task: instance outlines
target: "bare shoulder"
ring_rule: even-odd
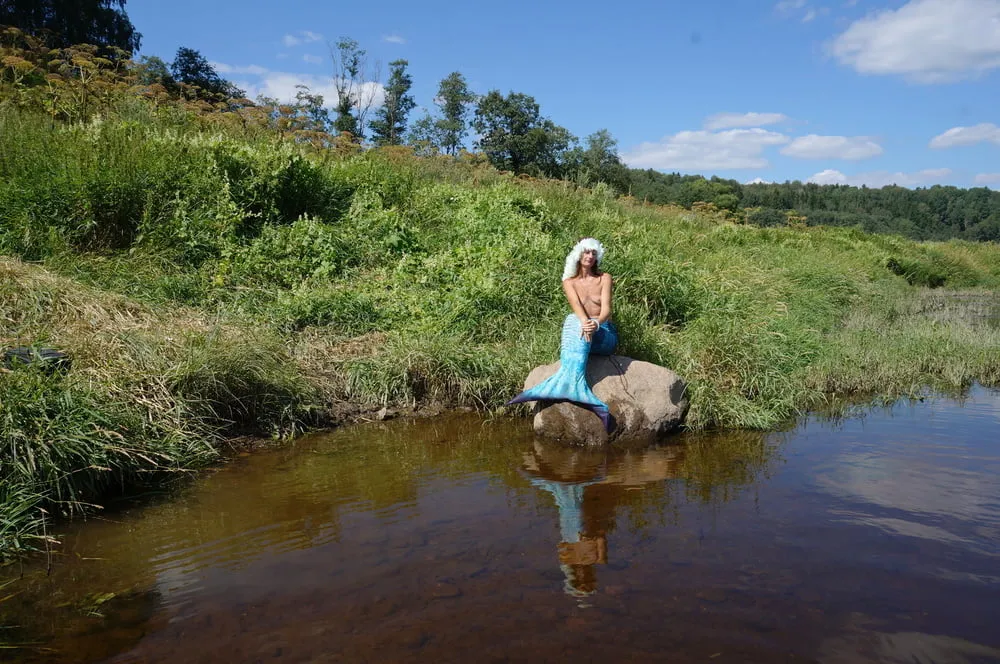
[[[609,273],[605,272],[603,272],[601,276],[601,280],[602,284],[605,283],[609,283],[613,281],[612,277]]]

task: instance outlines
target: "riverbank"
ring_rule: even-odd
[[[8,109],[0,111],[0,255],[0,344],[48,344],[70,353],[74,367],[64,379],[19,371],[0,376],[1,549],[10,555],[38,543],[44,506],[49,516],[77,514],[109,493],[212,463],[223,440],[247,431],[280,438],[335,421],[343,412],[468,407],[491,412],[518,390],[527,371],[558,356],[558,325],[566,309],[558,280],[564,255],[578,237],[593,234],[607,245],[606,268],[616,277],[616,319],[623,336],[622,353],[674,368],[691,386],[690,428],[770,428],[832,396],[860,393],[893,396],[1000,381],[1000,330],[981,321],[928,315],[928,299],[953,289],[990,296],[1000,285],[1000,248],[967,242],[921,243],[844,228],[745,226],[710,211],[655,207],[570,183],[513,178],[472,160],[421,158],[393,149],[354,154],[319,151],[133,102],[87,125],[65,126]]]

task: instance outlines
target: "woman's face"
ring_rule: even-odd
[[[587,249],[582,253],[580,260],[580,265],[585,268],[588,272],[592,271],[597,262],[597,252],[593,249]]]

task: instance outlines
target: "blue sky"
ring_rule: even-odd
[[[431,108],[439,80],[460,70],[476,93],[519,91],[536,97],[543,114],[581,138],[604,127],[616,137],[622,157],[630,166],[751,180],[917,186],[942,184],[1000,187],[1000,0],[675,0],[621,2],[510,0],[504,3],[445,2],[441,0],[361,2],[194,0],[128,0],[126,10],[142,36],[142,53],[171,60],[179,45],[198,49],[225,76],[250,92],[292,98],[296,83],[304,83],[333,100],[329,44],[346,35],[356,39],[385,74],[392,59],[408,59],[418,105]]]

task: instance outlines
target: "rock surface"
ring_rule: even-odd
[[[534,430],[540,435],[586,445],[602,445],[610,442],[644,444],[654,442],[682,424],[689,408],[685,384],[672,370],[650,363],[622,356],[590,356],[587,369],[587,379],[595,395],[608,405],[616,426],[608,435],[596,414],[578,405],[568,402],[534,402]],[[536,367],[525,380],[524,389],[529,389],[555,373],[560,366],[556,363]]]

